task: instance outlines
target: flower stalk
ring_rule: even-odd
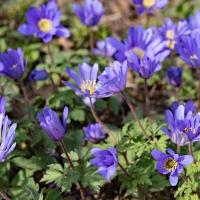
[[[144,88],[145,102],[145,113],[146,117],[150,118],[150,100],[148,88],[148,82],[146,78],[144,80]]]
[[[68,153],[67,150],[66,146],[63,140],[60,140],[58,143],[60,146],[63,152],[66,156],[68,164],[69,164],[72,170],[75,170],[74,166]],[[87,198],[85,196],[85,192],[83,187],[81,183],[79,182],[76,184],[78,185],[81,197],[81,200],[86,200]]]
[[[0,189],[0,196],[5,200],[10,200],[10,199],[7,195],[7,194],[2,191],[2,189]]]
[[[131,182],[132,178],[130,175],[122,165],[118,162],[118,165],[124,173],[128,178]]]

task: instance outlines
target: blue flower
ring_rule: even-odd
[[[6,110],[6,98],[3,96],[1,96],[0,99],[0,115],[1,113],[5,114]]]
[[[190,165],[193,161],[193,157],[189,155],[185,155],[181,156],[177,154],[175,154],[173,150],[169,148],[167,150],[167,154],[160,151],[156,149],[154,149],[151,153],[153,157],[157,162],[157,168],[158,172],[164,175],[169,174],[169,179],[170,183],[172,186],[176,186],[178,182],[178,178],[181,173],[183,172],[183,168],[186,166]]]
[[[17,80],[21,79],[24,73],[26,65],[26,63],[24,60],[24,55],[23,51],[19,48],[16,50],[12,49],[8,49],[7,52],[8,53],[0,53],[0,75],[9,77],[15,80]]]
[[[185,145],[191,142],[199,141],[200,137],[200,121],[199,119],[200,113],[194,113],[196,112],[196,108],[193,102],[192,101],[188,101],[185,105],[177,103],[177,102],[173,103],[171,109],[166,110],[165,115],[165,121],[167,122],[168,128],[165,127],[162,129],[165,134],[176,144],[180,145],[181,146]]]
[[[200,12],[197,12],[193,15],[189,16],[188,23],[190,30],[193,31],[199,32],[200,30],[200,21],[199,20],[200,16]]]
[[[174,24],[170,18],[166,18],[168,19],[165,19],[165,22],[163,26],[157,30],[158,35],[162,37],[165,42],[166,40],[166,47],[170,50],[174,50],[176,44],[179,39],[180,36],[185,35],[190,33],[187,22],[184,20],[179,21],[178,25]]]
[[[95,63],[93,67],[86,63],[82,63],[84,64],[78,66],[79,71],[80,75],[78,74],[73,70],[72,70],[68,67],[67,66],[66,71],[70,77],[74,80],[77,85],[76,87],[74,84],[73,84],[66,81],[63,81],[63,84],[69,87],[73,90],[74,90],[77,95],[89,97],[95,97],[97,94],[97,90],[98,86],[97,81],[98,65],[96,64]]]
[[[141,26],[137,26],[139,27],[131,27],[129,30],[128,34],[128,38],[122,42],[112,37],[109,38],[108,41],[116,50],[116,52],[114,56],[118,61],[122,62],[126,60],[128,61],[128,65],[131,65],[132,60],[131,59],[132,55],[134,55],[141,59],[145,56],[152,56],[157,62],[161,62],[162,61],[168,56],[170,52],[166,48],[166,42],[162,40],[162,38],[155,35],[153,29],[145,29]]]
[[[73,9],[75,13],[80,19],[83,24],[87,26],[94,26],[99,23],[100,20],[104,13],[104,9],[103,6],[99,0],[85,0],[85,1],[83,5],[75,4],[73,5]]]
[[[32,7],[31,6],[26,14],[26,16],[27,24],[22,24],[18,29],[19,33],[23,35],[33,35],[37,37],[42,39],[44,43],[47,43],[53,39],[51,38],[55,35],[59,37],[69,37],[70,33],[67,28],[63,27],[60,23],[61,18],[61,14],[55,1],[56,0],[48,0],[50,1],[46,4],[42,4],[39,8]]]
[[[130,66],[132,70],[133,70],[141,76],[142,78],[147,79],[151,78],[154,74],[155,73],[161,69],[161,65],[157,61],[152,58],[154,57],[148,57],[146,56],[144,57],[140,60],[137,56],[133,55],[132,54],[131,60],[131,64]]]
[[[164,8],[168,2],[168,0],[132,0],[132,2],[136,5],[138,14],[140,14],[140,15],[144,13],[144,12],[148,13],[152,13],[156,10],[158,10]]]
[[[49,75],[47,71],[45,70],[34,70],[30,73],[29,78],[29,80],[34,81],[44,80],[48,79]]]
[[[120,92],[124,90],[126,86],[127,80],[128,69],[127,62],[125,61],[121,64],[120,62],[114,61],[111,66],[105,68],[105,69],[102,74],[98,77],[99,83],[101,86],[99,89],[99,91],[100,95],[105,96],[109,96],[115,93],[116,93]]]
[[[63,111],[62,119],[61,121],[56,113],[56,112],[51,109],[47,107],[45,107],[42,113],[38,113],[37,116],[38,119],[43,130],[47,133],[50,138],[56,141],[58,141],[63,139],[65,134],[67,131],[67,127],[66,122],[67,124],[68,109],[66,106]]]
[[[189,35],[188,35],[180,37],[180,39],[176,47],[177,51],[182,59],[188,64],[192,67],[200,67],[200,33],[198,32],[193,32]]]
[[[107,57],[112,57],[114,54],[116,50],[115,49],[109,42],[108,39],[104,39],[106,40],[97,41],[96,44],[97,48],[93,49],[93,53],[97,55],[99,55]]]
[[[183,69],[179,67],[171,66],[168,70],[168,74],[167,72],[168,78],[168,82],[173,86],[178,87],[180,86],[182,81],[182,77]]]
[[[99,148],[93,148],[92,151],[91,151],[94,158],[90,161],[92,165],[93,165],[99,168],[98,169],[97,172],[107,181],[108,181],[114,176],[116,171],[116,167],[118,163],[117,154],[116,149],[113,147],[108,148],[110,149],[104,150],[103,150]]]
[[[97,124],[90,124],[85,127],[83,127],[84,135],[84,140],[87,141],[91,141],[93,143],[98,143],[102,140],[105,139],[106,135],[106,133],[103,128],[100,124],[96,123]]]
[[[3,162],[8,155],[15,149],[16,145],[16,143],[13,143],[14,140],[16,136],[16,132],[15,132],[17,124],[11,124],[11,122],[8,118],[8,117],[3,114],[5,113],[0,113],[0,136],[1,140],[0,145],[0,162]]]

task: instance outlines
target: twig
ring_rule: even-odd
[[[7,194],[2,191],[2,189],[0,189],[0,196],[5,200],[10,200],[10,199],[7,195]]]
[[[130,180],[132,180],[132,178],[123,166],[118,162],[119,167],[121,168],[124,173],[129,179]]]

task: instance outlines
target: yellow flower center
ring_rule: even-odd
[[[52,27],[52,21],[48,19],[41,19],[38,23],[39,28],[42,32],[47,33],[51,31]]]
[[[175,38],[175,34],[173,30],[168,30],[166,33],[166,38],[170,40],[173,40]]]
[[[156,0],[143,0],[143,3],[144,7],[149,8],[153,6],[156,2]]]
[[[164,163],[164,167],[167,171],[171,172],[175,170],[176,170],[176,169],[178,166],[178,162],[176,162],[173,158],[169,158],[167,159],[166,159]]]
[[[97,86],[95,81],[93,80],[86,80],[88,81],[83,81],[80,87],[82,92],[86,92],[88,90],[91,96],[92,95],[93,95],[96,89],[96,85]]]
[[[167,47],[171,49],[174,49],[176,44],[176,41],[174,40],[168,40],[167,43]]]
[[[133,53],[135,53],[138,57],[142,59],[143,58],[145,53],[141,48],[136,47],[132,49]]]

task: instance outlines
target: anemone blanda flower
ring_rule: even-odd
[[[200,32],[193,32],[189,35],[187,35],[181,36],[179,41],[177,45],[176,44],[176,49],[180,56],[189,66],[194,67],[200,67]]]
[[[184,20],[179,21],[177,25],[173,23],[173,22],[170,18],[166,18],[163,26],[158,29],[157,30],[158,35],[163,38],[164,41],[166,41],[166,47],[171,50],[174,50],[175,48],[176,43],[180,36],[185,35],[190,33],[189,28],[187,22]]]
[[[111,66],[105,68],[105,69],[102,74],[98,77],[99,83],[100,81],[101,88],[99,89],[99,93],[104,96],[108,96],[111,94],[117,93],[122,91],[125,89],[127,81],[128,68],[127,61],[125,61],[121,64],[120,62],[116,61],[114,62],[113,62]]]
[[[17,124],[11,124],[11,122],[8,118],[8,117],[3,114],[5,113],[0,113],[0,136],[1,140],[0,145],[0,162],[3,162],[8,155],[15,149],[16,144],[15,142],[13,143],[14,140],[16,136],[16,132],[15,132]]]
[[[176,102],[172,104],[172,105],[171,109],[166,110],[165,115],[165,120],[167,123],[168,127],[165,127],[162,129],[165,134],[176,144],[180,145],[181,146],[186,145],[191,142],[199,141],[200,139],[200,113],[194,113],[196,112],[196,108],[193,102],[189,101],[184,104],[180,104]]]
[[[15,80],[17,80],[21,79],[24,73],[26,65],[26,63],[24,60],[24,55],[23,51],[19,48],[16,50],[12,49],[8,49],[6,53],[0,53],[0,75],[2,76],[6,76],[11,78]]]
[[[85,141],[89,141],[93,143],[99,143],[101,140],[105,139],[106,135],[106,133],[102,126],[100,124],[96,123],[97,124],[89,124],[85,127],[83,127],[84,135],[84,139]]]
[[[193,161],[193,157],[189,155],[183,155],[181,156],[175,153],[172,149],[168,148],[167,150],[167,154],[160,151],[156,149],[154,149],[151,153],[153,157],[157,162],[157,168],[158,172],[164,175],[170,174],[169,175],[169,179],[170,183],[172,186],[176,186],[178,182],[178,178],[181,173],[183,172],[183,168],[186,166],[190,165]]]
[[[44,80],[48,79],[49,75],[47,71],[45,70],[34,70],[30,73],[29,78],[29,80],[34,81]]]
[[[3,96],[1,96],[0,99],[0,115],[1,113],[5,114],[6,110],[6,98]]]
[[[161,37],[157,36],[151,28],[147,29],[145,29],[141,26],[136,26],[138,27],[131,27],[129,30],[128,34],[128,38],[122,42],[112,37],[109,38],[108,41],[116,50],[116,52],[114,56],[118,61],[122,62],[127,59],[129,65],[131,64],[131,60],[130,58],[133,54],[137,56],[137,57],[141,59],[146,55],[146,56],[153,55],[155,60],[159,62],[163,61],[169,54],[170,52],[166,49],[165,42]]]
[[[96,47],[97,48],[93,49],[93,53],[97,55],[99,55],[107,57],[112,57],[114,54],[116,50],[115,49],[109,42],[108,39],[104,39],[106,40],[97,41],[96,43]]]
[[[70,33],[68,29],[64,27],[60,24],[61,16],[61,14],[55,1],[56,0],[48,0],[50,1],[46,4],[42,4],[39,8],[34,7],[30,7],[26,15],[27,24],[22,24],[18,29],[19,33],[23,35],[33,35],[37,37],[42,39],[44,43],[47,43],[52,40],[53,36],[55,35],[59,37],[69,37]]]
[[[56,141],[62,140],[67,131],[67,127],[66,122],[67,124],[68,108],[66,107],[64,108],[62,116],[62,117],[61,121],[56,113],[56,112],[51,109],[47,107],[45,107],[42,112],[37,114],[37,117],[40,123],[40,125],[42,128],[47,134],[50,138]]]
[[[74,4],[73,6],[73,10],[75,13],[80,19],[83,24],[87,26],[94,26],[98,24],[100,20],[104,13],[104,9],[102,3],[98,0],[85,0],[83,4],[82,5],[78,4]]]
[[[168,76],[168,81],[171,85],[175,87],[179,87],[181,85],[182,79],[183,69],[180,67],[171,66],[168,70],[167,74]]]
[[[108,181],[115,175],[116,169],[118,162],[117,153],[115,148],[113,147],[111,147],[106,150],[103,150],[99,148],[94,148],[91,150],[92,156],[93,154],[93,159],[90,161],[92,165],[93,165],[99,168],[98,169],[97,172],[107,181]]]
[[[141,59],[140,59],[136,56],[132,54],[131,59],[130,57],[131,61],[130,68],[141,76],[142,78],[147,79],[151,78],[155,73],[161,69],[161,67],[160,63],[159,63],[151,57],[145,56]]]
[[[199,20],[200,16],[200,12],[199,11],[197,12],[193,15],[189,16],[188,23],[190,30],[193,31],[200,32],[200,21]]]
[[[132,2],[136,5],[138,14],[140,14],[140,15],[144,13],[144,12],[149,13],[153,13],[155,10],[159,10],[165,7],[168,2],[168,0],[132,0]]]

